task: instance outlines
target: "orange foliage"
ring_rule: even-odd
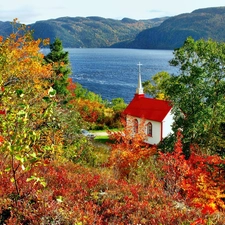
[[[0,67],[1,71],[1,84],[7,85],[13,83],[14,87],[19,86],[28,89],[30,93],[34,93],[37,91],[42,96],[47,93],[43,93],[43,87],[48,88],[49,86],[47,79],[52,76],[52,69],[51,65],[43,65],[43,59],[44,55],[40,51],[40,47],[41,39],[35,40],[32,39],[32,33],[26,30],[25,26],[21,26],[17,32],[12,34],[6,39],[0,42],[2,59]],[[25,33],[22,36],[21,33]]]
[[[21,194],[18,185],[17,178],[28,170],[37,163],[40,158],[48,156],[57,148],[62,144],[62,135],[59,130],[58,125],[54,116],[53,107],[51,103],[55,101],[48,93],[48,91],[52,85],[49,81],[53,73],[51,65],[45,65],[43,60],[44,56],[41,52],[39,46],[42,40],[33,40],[32,32],[28,31],[24,25],[21,25],[16,32],[0,42],[0,94],[0,114],[5,115],[0,117],[0,128],[1,136],[0,141],[1,145],[0,152],[4,154],[5,158],[11,158],[11,161],[7,161],[7,167],[12,171],[11,175],[17,194]],[[14,24],[16,29],[19,24]],[[18,22],[15,18],[14,22]]]
[[[68,78],[68,84],[67,89],[71,92],[69,93],[73,96],[75,96],[74,89],[75,91],[76,85],[72,80],[72,78]]]
[[[4,141],[4,139],[1,135],[0,137],[0,145],[2,145]]]
[[[76,102],[77,107],[78,105],[78,110],[80,114],[85,121],[91,122],[95,122],[101,119],[104,115],[104,105],[98,102],[94,102],[87,99],[78,99]]]
[[[14,200],[16,198],[9,175],[4,164],[4,158],[0,157],[0,167],[2,172],[0,175],[0,217],[2,224],[30,224],[34,225],[45,224],[83,224],[87,225],[92,224],[98,225],[115,224],[121,225],[136,224],[150,225],[169,224],[167,225],[189,224],[193,221],[193,225],[201,224],[204,219],[199,219],[202,215],[197,209],[191,209],[187,211],[173,207],[173,201],[166,195],[162,193],[162,188],[160,184],[143,186],[139,184],[133,184],[124,180],[117,180],[105,173],[100,173],[92,168],[87,168],[68,162],[43,161],[36,167],[32,169],[37,175],[45,180],[47,186],[45,187],[34,180],[26,181],[30,178],[31,170],[20,176],[18,181],[22,195],[16,203]],[[218,225],[224,224],[222,223],[215,223]]]
[[[133,134],[132,132],[132,128],[131,128],[127,126],[122,132],[109,132],[110,134],[110,139],[114,140],[112,145],[111,143],[111,153],[109,161],[109,165],[113,166],[113,167],[117,173],[118,177],[121,178],[128,176],[131,168],[135,168],[136,167],[139,160],[144,160],[148,158],[150,156],[156,153],[156,147],[152,146],[149,146],[149,144],[145,143],[144,140],[145,135],[141,132],[137,134]]]
[[[160,154],[160,159],[163,163],[163,169],[166,173],[165,178],[165,185],[167,189],[174,197],[179,198],[185,198],[187,203],[193,206],[201,208],[203,213],[207,214],[212,213],[216,211],[225,209],[225,204],[224,200],[225,196],[224,192],[225,188],[224,175],[224,168],[225,160],[216,155],[211,156],[205,155],[200,155],[196,153],[196,147],[192,149],[192,153],[189,159],[187,161],[185,158],[182,151],[182,146],[181,142],[182,136],[180,132],[178,132],[178,139],[173,153]]]

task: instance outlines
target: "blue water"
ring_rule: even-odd
[[[138,81],[138,65],[139,61],[143,65],[141,66],[142,82],[150,79],[152,75],[165,70],[171,74],[177,72],[176,68],[170,66],[169,62],[173,57],[173,51],[169,50],[150,50],[128,49],[104,49],[100,48],[86,49],[81,48],[79,49],[75,48],[71,49],[69,48],[64,50],[69,52],[69,55],[73,73],[72,74],[73,81],[81,84],[85,88],[102,96],[103,99],[110,101],[114,98],[122,97],[127,103],[131,101],[135,93]]]

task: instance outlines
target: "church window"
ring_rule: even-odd
[[[147,131],[147,135],[151,137],[152,137],[152,124],[150,121],[146,126]]]
[[[138,120],[136,119],[134,119],[134,127],[133,125],[134,129],[134,133],[138,133]]]

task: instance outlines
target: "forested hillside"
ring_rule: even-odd
[[[225,23],[225,7],[216,7],[214,8],[210,8],[200,9],[196,10],[191,13],[182,14],[169,18],[163,22],[160,26],[147,29],[138,34],[134,41],[130,42],[119,43],[113,46],[114,47],[140,48],[151,49],[174,49],[178,47],[182,46],[186,38],[190,36],[197,40],[202,38],[206,40],[210,38],[216,41],[225,41],[225,35],[224,31]]]
[[[90,17],[65,17],[40,21],[29,25],[30,29],[34,30],[34,39],[43,38],[49,38],[52,43],[57,36],[62,40],[64,47],[79,48],[101,48],[106,47],[121,48],[166,49],[174,49],[183,45],[186,38],[190,36],[197,40],[202,38],[206,40],[210,38],[216,41],[225,41],[225,33],[223,32],[225,25],[225,7],[216,7],[210,8],[198,9],[190,13],[181,14],[173,17],[168,17],[145,20],[135,20],[128,18],[124,18],[120,20],[111,19],[94,16]],[[13,31],[10,22],[0,22],[0,35],[6,37]]]
[[[31,29],[34,29],[34,38],[44,38],[49,37],[52,41],[56,37],[58,37],[63,41],[64,47],[89,48],[109,47],[111,45],[118,42],[127,40],[134,39],[137,34],[141,31],[146,29],[160,24],[163,19],[155,20],[141,20],[139,21],[126,18],[121,20],[107,19],[99,17],[86,17],[88,18],[77,17],[73,18],[69,17],[60,18],[44,21],[39,21],[31,25]]]
[[[30,29],[34,30],[34,35],[33,33],[35,39],[42,38],[49,38],[52,43],[57,36],[61,40],[62,40],[64,47],[87,48],[95,48],[108,47],[118,42],[129,40],[133,40],[140,31],[156,26],[157,26],[167,18],[152,19],[146,20],[135,20],[127,18],[124,18],[121,20],[108,19],[100,17],[65,17],[61,18],[53,19],[42,21],[38,21],[34,24],[30,24]],[[12,31],[12,27],[10,22],[0,22],[0,35],[5,37],[9,35]]]
[[[6,37],[10,34],[12,33],[13,29],[12,24],[11,26],[10,22],[1,22],[0,20],[0,35],[4,37]]]

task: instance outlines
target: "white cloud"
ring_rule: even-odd
[[[128,17],[134,19],[148,19],[158,17],[177,15],[183,13],[188,13],[196,9],[225,5],[224,0],[191,0],[187,1],[173,0],[168,1],[162,0],[152,1],[154,0],[141,0],[137,1],[123,0],[63,0],[54,0],[54,2],[46,0],[40,0],[36,1],[32,0],[7,0],[0,4],[0,21],[11,21],[15,18],[18,18],[21,23],[32,23],[36,21],[67,16],[73,17],[80,16],[86,17],[89,16],[99,16],[107,18],[119,18]]]

